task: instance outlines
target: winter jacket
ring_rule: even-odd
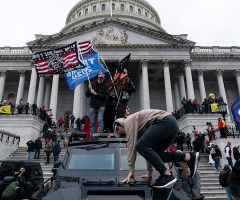
[[[127,87],[122,90],[121,100],[128,100],[126,101],[130,100],[131,93],[137,92],[136,91],[136,89],[134,85],[130,79],[128,78],[125,80],[126,86]]]
[[[227,183],[226,187],[230,187],[231,183],[231,181],[232,171],[230,171],[228,175],[226,181],[226,185]],[[224,168],[220,173],[220,175],[222,175],[226,174],[229,169],[230,168]]]
[[[155,121],[157,120],[161,120],[167,116],[172,114],[165,112],[167,111],[152,109],[147,109],[135,113],[131,115],[126,119],[122,118],[117,119],[114,123],[114,128],[116,124],[117,123],[121,124],[124,128],[128,142],[127,143],[127,149],[128,159],[129,171],[131,172],[135,171],[135,167],[136,155],[136,145],[137,141],[148,127]]]
[[[240,159],[240,155],[239,151],[237,147],[234,147],[233,150],[233,156],[236,161]]]
[[[33,141],[31,141],[33,142],[29,141],[26,143],[28,147],[27,152],[33,152],[34,150],[34,145],[35,145]]]
[[[37,140],[39,139],[35,140],[35,146],[34,144],[35,149],[42,149],[42,144],[41,140]]]
[[[233,169],[232,170],[231,182],[231,186],[235,187],[240,188],[240,160],[238,160],[234,165]]]
[[[202,141],[198,140],[200,139],[195,139],[192,144],[193,144],[194,148],[194,151],[199,152],[200,152],[202,144]]]
[[[53,146],[53,156],[55,156],[59,155],[60,151],[61,153],[61,148],[58,142],[54,144],[56,145]]]
[[[50,152],[52,151],[52,146],[50,142],[49,141],[45,147],[45,151]]]
[[[90,103],[90,107],[93,108],[105,107],[106,106],[106,102],[109,95],[109,87],[106,83],[105,80],[102,84],[98,84],[98,82],[97,80],[92,83],[92,88],[97,94],[95,95],[91,93],[89,89],[86,91],[86,95],[87,97],[91,97]]]
[[[212,154],[212,156],[213,160],[217,158],[222,158],[222,155],[220,150],[218,146],[219,145],[216,145],[214,146],[215,154]]]
[[[59,124],[63,124],[63,119],[61,117],[58,121]]]

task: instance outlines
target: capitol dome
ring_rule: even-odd
[[[77,26],[82,25],[88,24],[97,20],[111,18],[119,18],[126,21],[135,23],[164,32],[166,32],[162,27],[159,15],[156,11],[147,1],[143,0],[82,0],[72,8],[68,14],[65,27],[61,31],[68,30]],[[109,8],[112,2],[112,10]]]

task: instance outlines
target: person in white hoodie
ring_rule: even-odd
[[[152,166],[161,174],[153,186],[157,188],[161,188],[166,187],[176,182],[177,180],[170,172],[166,167],[164,163],[173,162],[178,162],[185,161],[190,169],[191,173],[190,177],[194,176],[197,168],[199,153],[187,153],[187,154],[180,152],[164,152],[174,141],[176,137],[179,130],[178,124],[175,118],[169,113],[165,111],[161,110],[150,109],[146,109],[133,114],[126,118],[120,118],[114,121],[114,128],[116,132],[120,135],[125,134],[128,140],[127,145],[127,154],[129,169],[129,173],[126,179],[122,180],[121,183],[128,183],[132,177],[136,181],[134,173],[135,169],[135,164],[137,152],[147,160],[148,166],[148,176],[152,176]]]

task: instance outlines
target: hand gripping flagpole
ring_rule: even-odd
[[[113,79],[109,70],[104,60],[99,52],[98,52],[103,63],[109,74],[112,81],[113,84]],[[115,93],[118,99],[118,94],[116,89],[114,85],[113,87],[115,91]],[[89,40],[93,46],[95,50],[96,49],[98,51],[94,44],[91,42],[90,37]]]
[[[91,84],[90,81],[87,70],[84,71],[86,72],[89,84]],[[82,53],[81,52],[81,48],[77,48],[79,49],[82,60],[83,60]]]

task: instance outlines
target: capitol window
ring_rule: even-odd
[[[130,12],[133,12],[133,6],[130,6],[129,8]]]
[[[93,6],[93,12],[96,12],[96,6]]]
[[[88,9],[86,9],[85,12],[85,14],[88,14]]]
[[[112,10],[115,10],[115,4],[112,4]]]
[[[124,11],[124,4],[121,4],[121,11]]]
[[[146,11],[145,13],[145,17],[148,17],[148,15]]]
[[[138,14],[141,14],[141,10],[139,8],[138,10]]]
[[[81,17],[81,12],[79,12],[79,17]]]
[[[102,11],[105,11],[106,8],[105,4],[102,4]]]

